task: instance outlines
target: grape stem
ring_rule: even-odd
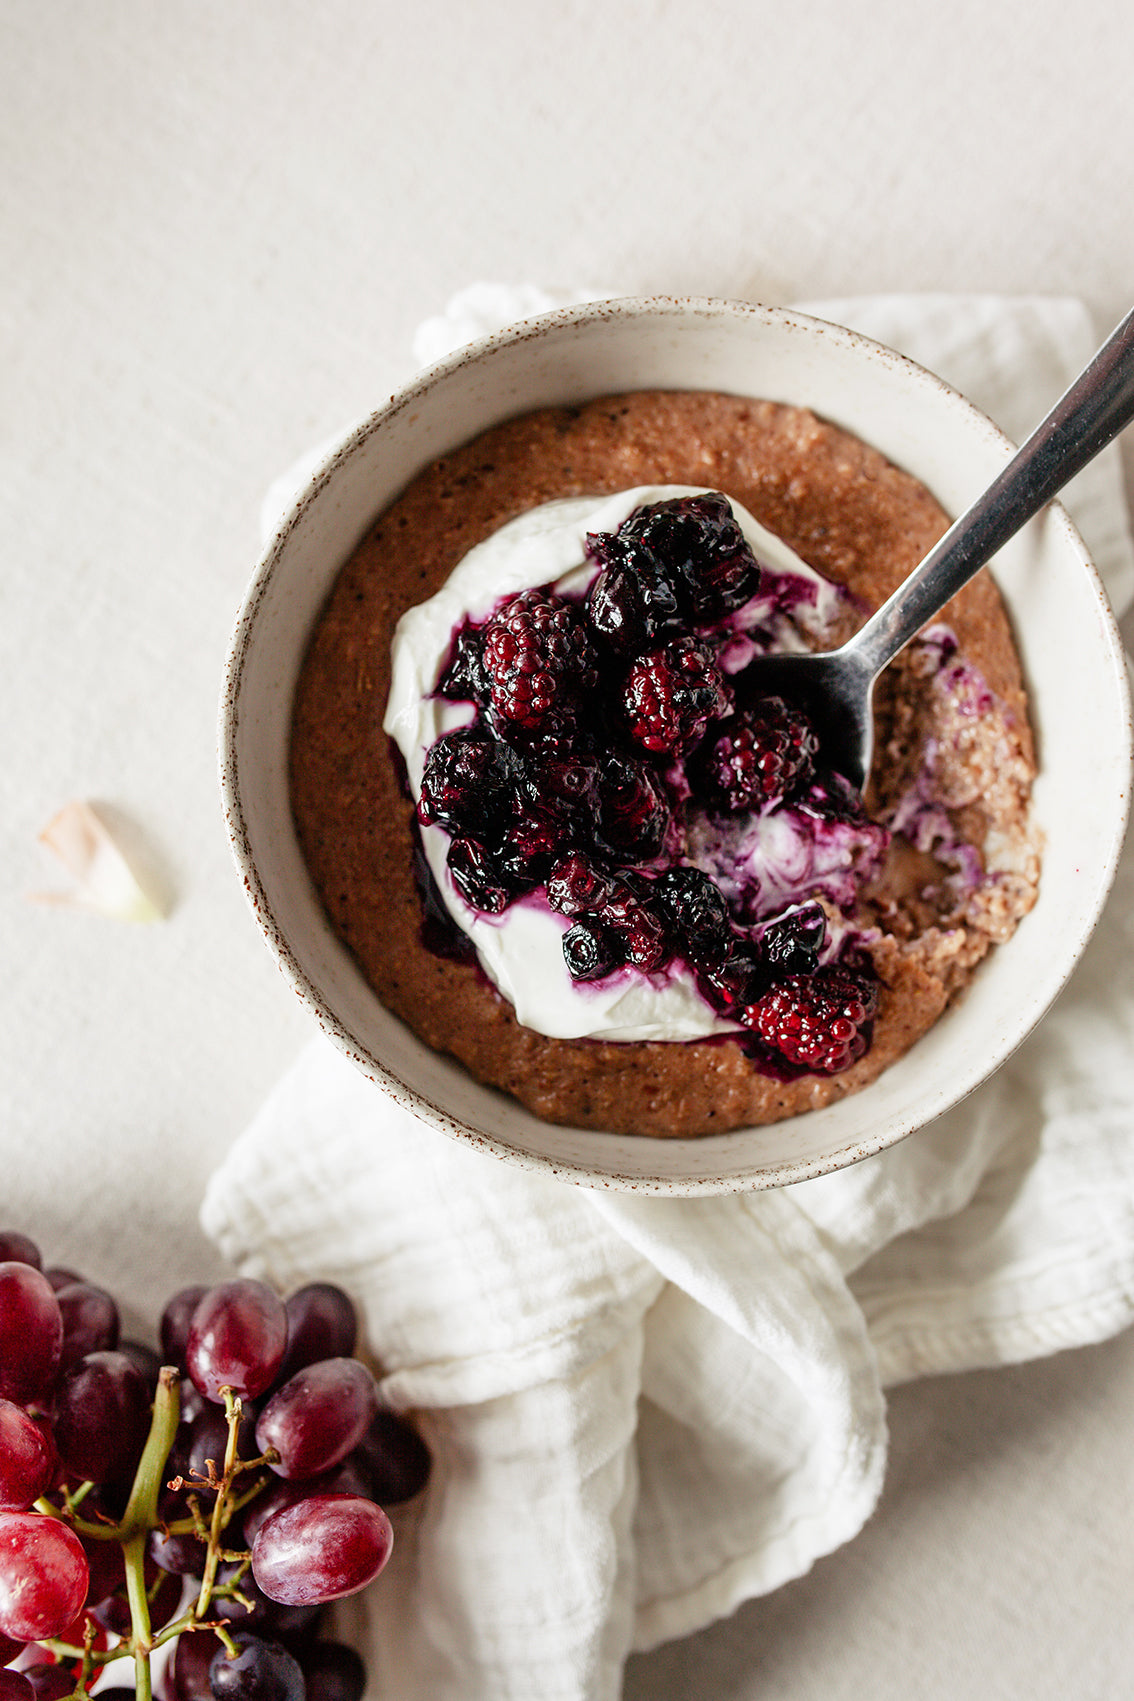
[[[159,1500],[164,1481],[165,1468],[180,1418],[180,1372],[173,1366],[164,1366],[160,1371],[149,1433],[119,1530],[119,1539],[126,1545],[140,1534],[144,1537],[157,1524]]]
[[[237,1464],[237,1441],[242,1408],[240,1400],[230,1387],[220,1389],[224,1399],[228,1431],[221,1484],[214,1503],[210,1528],[206,1563],[194,1616],[204,1617],[214,1588],[222,1543],[221,1538],[230,1516],[229,1493]]]
[[[79,1648],[53,1637],[42,1641],[57,1657],[83,1662],[75,1694],[82,1697],[92,1674],[119,1658],[133,1657],[138,1701],[152,1701],[151,1652],[187,1631],[211,1630],[233,1658],[239,1652],[225,1621],[206,1617],[213,1599],[233,1598],[245,1601],[238,1587],[252,1560],[249,1552],[227,1549],[221,1538],[234,1514],[258,1495],[271,1479],[263,1474],[238,1494],[233,1492],[235,1482],[244,1472],[270,1463],[276,1455],[270,1450],[255,1460],[240,1460],[237,1450],[242,1401],[228,1388],[222,1389],[228,1429],[223,1468],[219,1475],[210,1461],[210,1480],[215,1476],[216,1497],[207,1526],[196,1495],[189,1498],[193,1516],[164,1526],[159,1517],[160,1496],[180,1414],[180,1371],[169,1365],[160,1370],[151,1423],[126,1508],[119,1523],[89,1524],[77,1517],[74,1509],[92,1485],[85,1484],[60,1507],[44,1497],[36,1503],[39,1510],[65,1522],[82,1535],[102,1540],[116,1540],[122,1544],[132,1632],[118,1647],[107,1649]],[[185,1612],[153,1633],[144,1569],[149,1533],[160,1525],[172,1534],[195,1533],[206,1543],[206,1561],[199,1594]],[[242,1568],[225,1585],[216,1582],[220,1562],[238,1562]]]
[[[121,1539],[119,1525],[113,1523],[91,1524],[75,1516],[71,1509],[74,1499],[62,1507],[57,1506],[44,1495],[34,1503],[36,1510],[67,1524],[80,1536],[96,1540],[117,1541]]]
[[[150,1656],[153,1646],[149,1608],[144,1579],[144,1562],[148,1532],[143,1527],[123,1544],[128,1599],[130,1605],[132,1630],[129,1644],[134,1656],[136,1701],[152,1701]]]
[[[169,1522],[165,1527],[170,1535],[197,1534],[206,1542],[209,1537],[209,1530],[199,1512],[199,1499],[195,1496],[189,1496],[189,1502],[196,1516]],[[239,1511],[256,1498],[272,1479],[268,1476],[261,1476],[248,1488],[237,1495],[229,1495],[226,1524]],[[270,1453],[257,1460],[238,1463],[238,1470],[256,1466],[275,1454]],[[222,1557],[227,1559],[233,1556],[225,1552]]]

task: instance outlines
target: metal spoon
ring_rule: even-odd
[[[781,694],[810,714],[825,762],[861,789],[870,775],[873,741],[872,690],[879,673],[969,579],[1134,418],[1134,309],[1125,318],[987,491],[956,521],[924,559],[851,640],[833,652],[764,657],[750,664],[748,675],[763,694]]]

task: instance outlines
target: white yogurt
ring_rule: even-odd
[[[639,487],[610,497],[561,500],[530,510],[499,530],[464,556],[439,592],[401,617],[394,635],[392,681],[384,728],[401,750],[414,800],[418,800],[426,754],[439,735],[474,718],[473,706],[433,696],[455,632],[466,619],[483,622],[502,601],[528,588],[550,584],[559,592],[582,594],[599,570],[584,557],[587,533],[612,532],[639,506],[705,492],[699,486]],[[547,1036],[621,1041],[684,1041],[737,1030],[713,1011],[682,964],[650,976],[629,968],[589,984],[572,980],[562,954],[562,936],[571,923],[537,896],[516,901],[497,917],[471,910],[457,892],[446,866],[450,836],[439,826],[421,828],[424,851],[448,912],[474,946],[484,971],[514,1008],[519,1022]],[[803,597],[792,619],[757,599],[745,613],[772,636],[775,650],[804,649],[801,625],[822,632],[840,605],[840,592],[734,501],[732,511],[759,563],[780,579],[799,579]],[[741,637],[724,663],[736,670],[753,650]]]

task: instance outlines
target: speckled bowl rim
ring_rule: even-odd
[[[646,315],[684,321],[724,316],[825,337],[868,358],[902,370],[964,410],[1008,459],[1013,446],[991,419],[938,376],[873,339],[805,313],[718,298],[655,296],[620,298],[554,310],[477,340],[422,371],[327,453],[265,549],[244,598],[228,653],[219,716],[219,773],[226,825],[235,863],[260,930],[282,973],[330,1040],[361,1073],[402,1107],[443,1133],[523,1169],[588,1186],[672,1196],[692,1196],[779,1187],[833,1172],[884,1150],[963,1101],[1001,1067],[1034,1028],[1066,985],[1098,920],[1117,867],[1129,814],[1129,783],[1121,795],[1094,871],[1095,898],[1075,946],[1045,988],[1042,1002],[981,1072],[942,1100],[819,1156],[739,1171],[728,1166],[727,1155],[746,1129],[695,1138],[612,1137],[595,1130],[596,1142],[616,1138],[646,1157],[653,1148],[690,1144],[719,1152],[720,1165],[695,1176],[666,1176],[630,1166],[600,1167],[570,1158],[559,1161],[459,1119],[419,1087],[409,1085],[338,1018],[276,918],[248,829],[237,745],[245,669],[262,605],[292,538],[313,503],[365,442],[425,396],[442,378],[492,359],[496,351],[538,341],[567,328]],[[1049,523],[1061,529],[1093,587],[1110,658],[1117,671],[1128,761],[1134,732],[1122,641],[1104,589],[1082,541],[1060,504],[1051,504]],[[838,1104],[869,1101],[869,1086]]]

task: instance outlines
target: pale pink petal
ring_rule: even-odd
[[[39,841],[55,854],[71,874],[75,883],[71,890],[30,894],[33,901],[83,910],[126,921],[149,922],[161,919],[161,909],[141,885],[108,828],[87,802],[77,800],[67,803],[39,834]]]

